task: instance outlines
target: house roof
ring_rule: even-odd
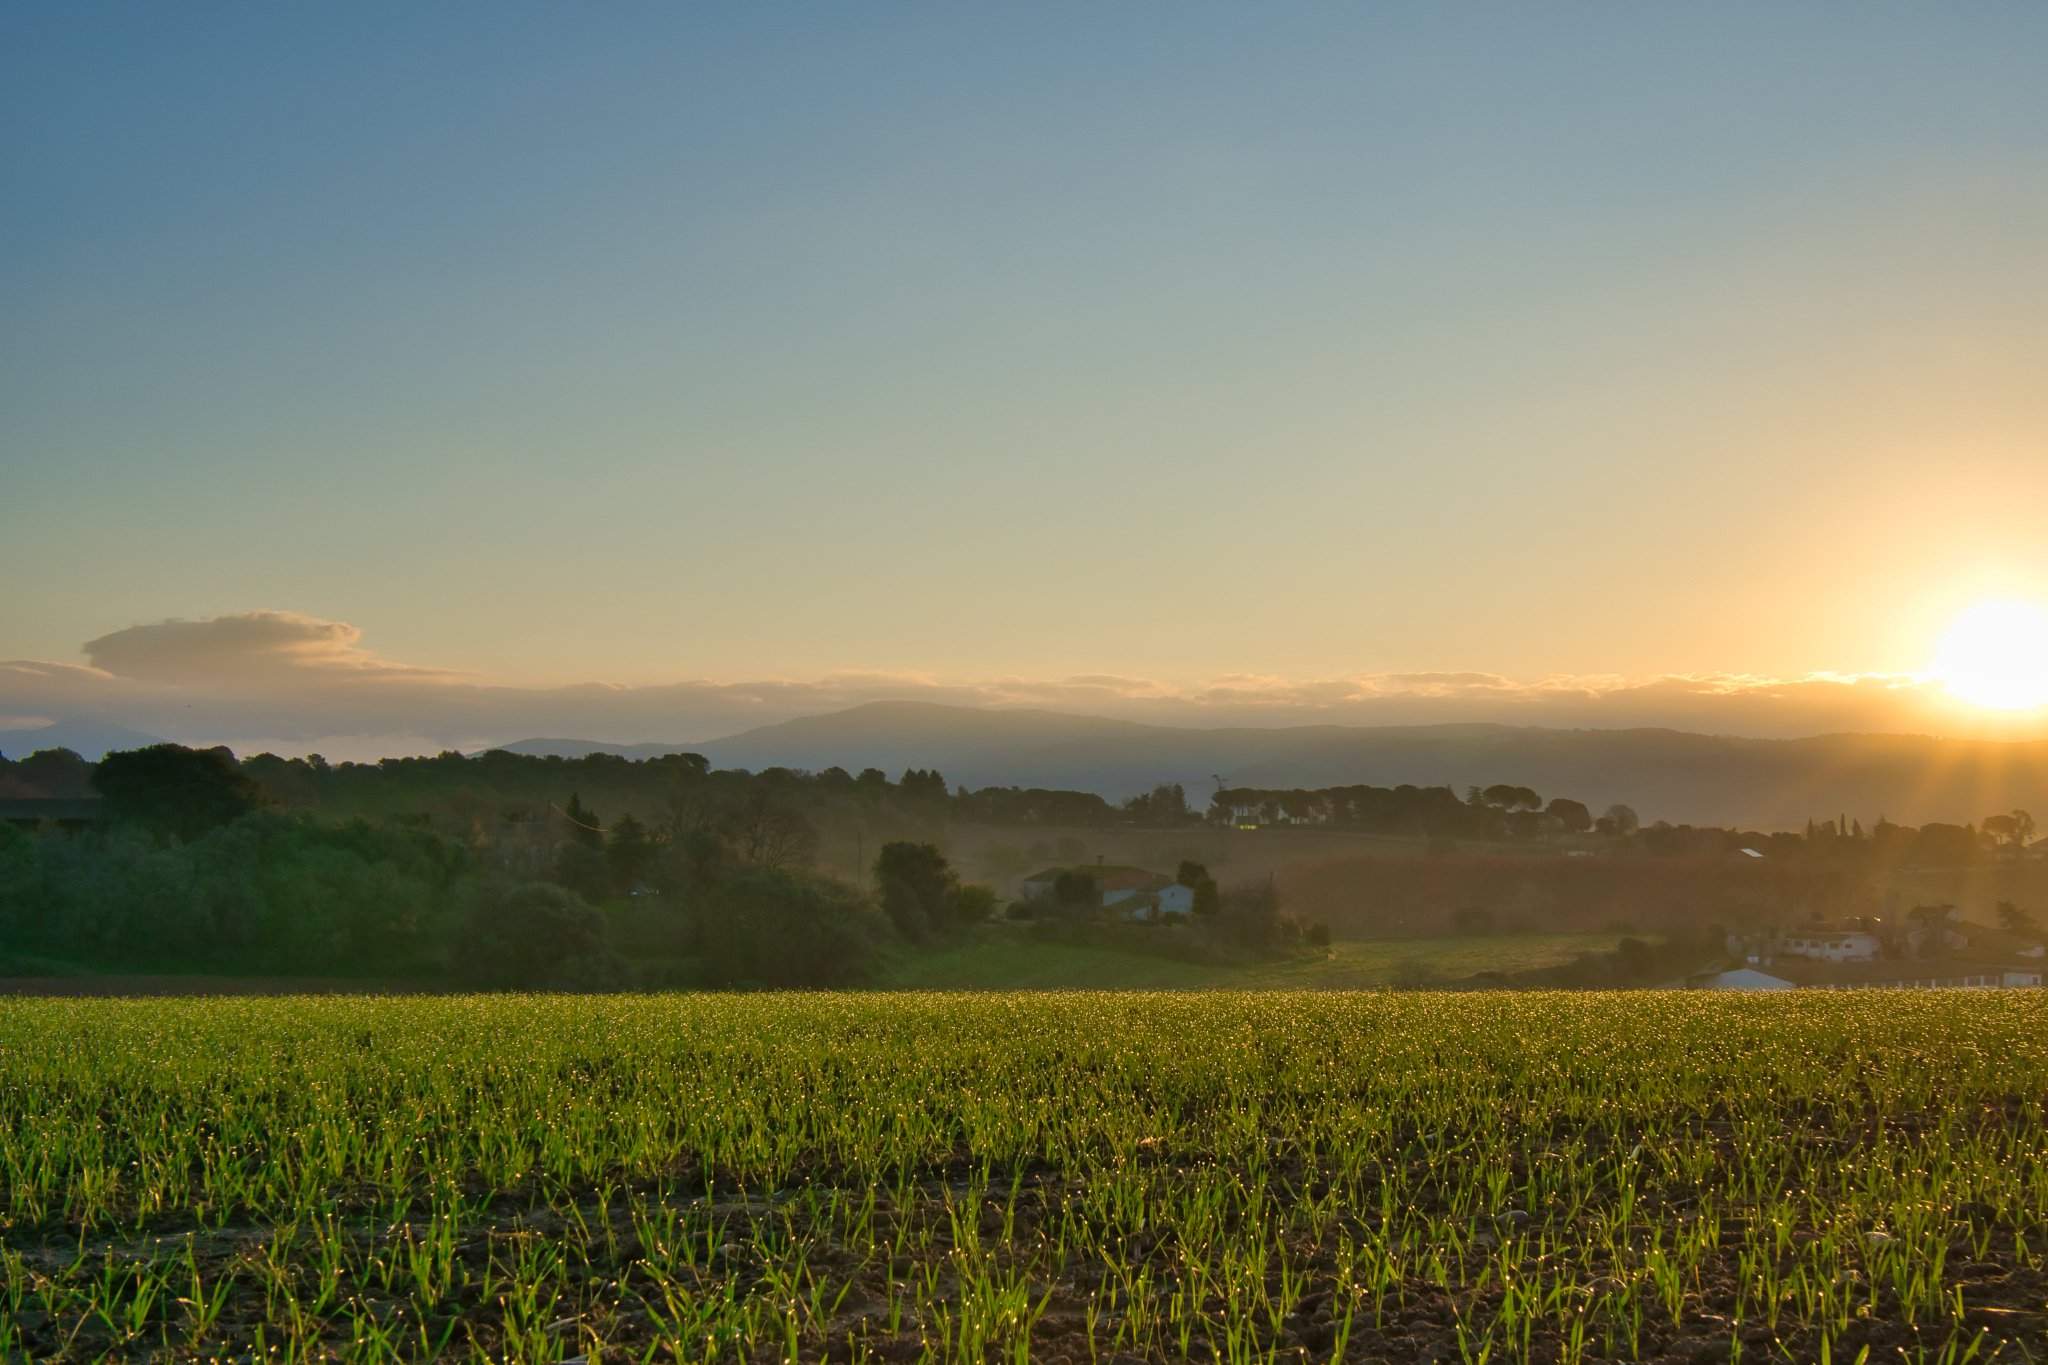
[[[1173,883],[1172,877],[1142,868],[1109,866],[1083,870],[1091,870],[1098,886],[1107,889],[1153,890]]]
[[[1099,890],[1133,889],[1138,890],[1152,890],[1172,884],[1173,877],[1132,866],[1085,864],[1072,867],[1057,867],[1044,870],[1023,879],[1027,882],[1052,882],[1062,875],[1071,872],[1090,876]]]
[[[1870,925],[1852,921],[1832,921],[1788,927],[1780,935],[1785,938],[1840,937],[1856,934],[1877,938],[1876,929]]]

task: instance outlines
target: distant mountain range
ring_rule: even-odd
[[[721,768],[882,768],[894,777],[907,767],[938,768],[953,784],[1072,788],[1121,799],[1163,783],[1181,783],[1192,805],[1205,805],[1218,775],[1232,786],[1279,788],[1356,784],[1478,786],[1507,782],[1585,801],[1596,810],[1623,801],[1649,819],[1783,829],[1844,813],[1869,825],[1882,815],[1903,823],[1966,822],[2019,807],[2048,814],[2048,742],[2008,743],[1893,735],[1833,735],[1787,741],[1714,736],[1659,729],[1569,730],[1478,724],[1390,727],[1181,728],[1033,710],[986,710],[913,702],[884,702],[775,724],[699,744],[672,745],[536,739],[501,746],[515,752],[572,756],[604,751],[634,758],[696,751]]]
[[[106,752],[133,749],[164,742],[161,737],[111,722],[88,719],[66,718],[38,728],[0,731],[0,754],[11,759],[20,759],[42,750],[68,749],[96,763]]]

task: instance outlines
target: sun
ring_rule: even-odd
[[[2048,707],[2048,607],[2024,600],[1989,600],[1973,605],[1958,616],[1941,639],[1928,672],[1959,700],[1988,709],[2016,711]]]

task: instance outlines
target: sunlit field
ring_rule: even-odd
[[[1780,996],[1183,994],[21,1001],[0,1005],[0,1358],[277,1358],[1581,1361],[2048,1360],[2048,994],[1925,992]]]

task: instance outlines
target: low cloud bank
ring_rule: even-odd
[[[74,734],[82,726],[122,727],[185,742],[355,758],[453,748],[472,749],[534,736],[625,742],[703,742],[763,724],[879,701],[914,700],[974,707],[1032,707],[1186,726],[1391,725],[1481,722],[1579,728],[1657,727],[1771,738],[1842,732],[1912,733],[2001,738],[2048,738],[2048,716],[2003,717],[1962,707],[1925,680],[1907,676],[1818,676],[1779,680],[1734,674],[1632,680],[1607,677],[1522,680],[1475,672],[1382,673],[1322,680],[1234,674],[1194,686],[1115,674],[954,682],[916,674],[849,672],[810,680],[682,681],[662,685],[518,687],[386,659],[364,646],[357,626],[284,611],[258,611],[220,617],[136,625],[84,644],[87,664],[0,660],[0,752],[19,755],[36,747],[37,728],[61,720]]]

